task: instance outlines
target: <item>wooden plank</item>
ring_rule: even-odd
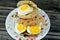
[[[56,11],[52,10],[54,11],[50,10],[43,10],[47,13],[54,14],[60,14],[60,12],[58,11]]]
[[[6,18],[6,16],[4,15],[0,15],[0,19],[2,16],[2,18]]]
[[[1,9],[6,10],[11,10],[16,8],[12,7],[8,7],[0,6],[0,10],[3,10]]]
[[[5,23],[0,23],[0,27],[1,26],[3,25],[3,27]]]
[[[0,31],[0,40],[13,40],[8,34],[6,31]]]
[[[55,39],[60,40],[60,36],[54,36],[48,35],[44,38],[49,39]]]
[[[0,31],[6,31],[6,28],[0,28]]]
[[[60,32],[50,32],[46,35],[58,36],[60,36]]]
[[[17,0],[8,0],[10,1],[6,0],[1,0],[0,2],[0,6],[9,6],[12,7],[10,6],[16,7]]]
[[[6,15],[7,16],[10,12],[12,10],[0,10],[0,15]]]
[[[4,16],[4,17],[0,17],[0,23],[5,23],[6,17]],[[5,18],[4,18],[5,17]]]
[[[60,6],[60,0],[33,0],[31,1],[35,2],[38,6],[39,7],[43,9],[52,10],[58,10],[59,12]]]

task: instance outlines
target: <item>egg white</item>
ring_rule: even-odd
[[[18,8],[18,14],[20,15],[24,15],[28,14],[33,11],[33,8],[28,6],[28,8],[27,9],[23,11]]]
[[[31,31],[30,33],[29,28],[30,26],[27,27],[27,32],[31,34]]]

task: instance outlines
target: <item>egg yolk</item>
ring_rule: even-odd
[[[37,25],[33,26],[30,26],[29,29],[30,33],[33,34],[38,34],[41,28]]]
[[[17,23],[16,26],[16,27],[19,33],[20,32],[24,32],[26,30],[26,26],[22,24]]]
[[[29,5],[27,4],[23,4],[25,5],[22,5],[18,8],[23,11],[27,9]]]

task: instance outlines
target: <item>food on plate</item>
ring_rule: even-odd
[[[26,25],[20,24],[21,23],[16,23],[15,26],[15,30],[18,34],[22,33],[26,31]]]
[[[39,34],[41,32],[41,28],[44,24],[44,18],[41,16],[36,16],[33,18],[29,19],[25,19],[19,18],[17,21],[17,23],[21,24],[25,27],[26,27],[26,30],[23,32],[21,32],[25,35],[32,35]],[[24,26],[24,25],[25,25],[26,26]],[[20,27],[21,27],[21,26],[20,25]]]
[[[36,16],[38,12],[37,7],[37,5],[31,1],[19,1],[17,5],[18,9],[18,15],[20,18],[24,18],[24,19],[28,18],[32,18]]]
[[[27,35],[38,35],[41,31],[41,27],[44,26],[45,21],[43,17],[38,15],[38,8],[36,4],[31,1],[19,1],[17,5],[18,9],[17,15],[18,13],[18,18],[16,22],[15,29],[17,33]]]

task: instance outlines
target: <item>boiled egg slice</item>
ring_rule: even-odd
[[[15,27],[15,31],[19,34],[25,32],[26,30],[26,26],[22,24],[18,23],[16,23]]]
[[[20,15],[24,15],[28,14],[33,11],[33,8],[31,7],[27,4],[24,4],[19,7],[18,8],[18,14]]]
[[[27,32],[31,34],[37,34],[41,32],[41,26],[37,25],[33,25],[35,26],[28,26],[27,28]]]

